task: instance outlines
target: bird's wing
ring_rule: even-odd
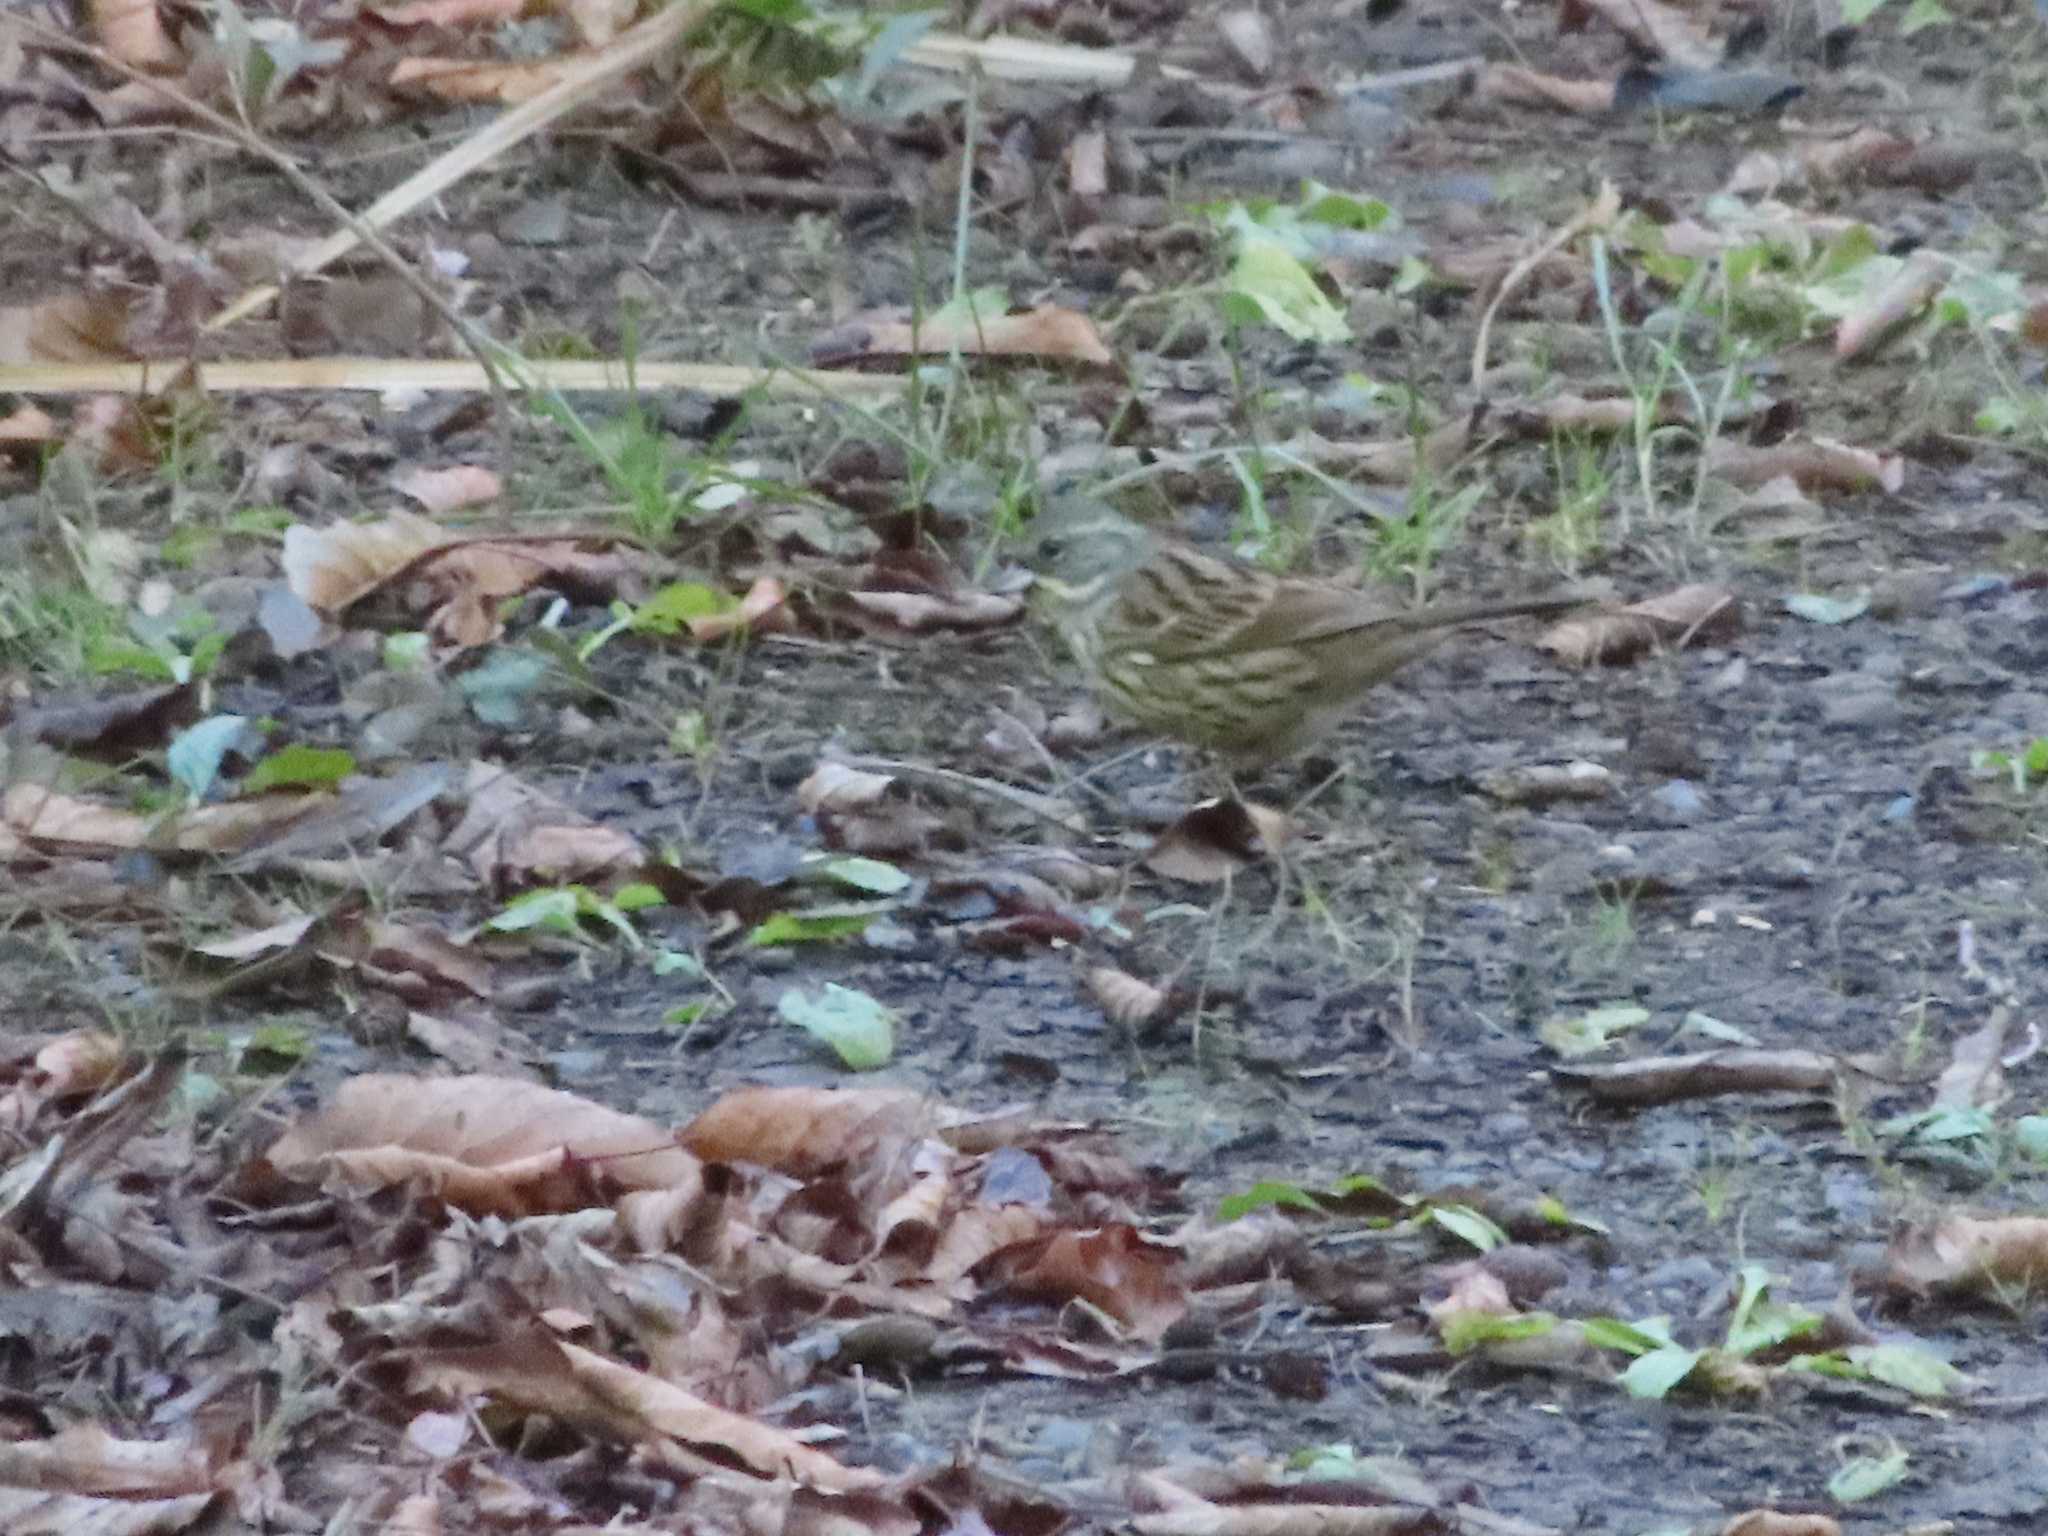
[[[1295,581],[1179,546],[1166,546],[1129,576],[1120,589],[1114,627],[1131,643],[1161,662],[1189,661],[1327,641],[1403,618],[1403,611],[1383,604],[1365,594],[1316,582]]]

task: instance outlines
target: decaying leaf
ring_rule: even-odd
[[[854,1157],[884,1140],[919,1137],[937,1124],[936,1107],[921,1095],[896,1089],[847,1090],[751,1088],[728,1093],[676,1133],[679,1144],[709,1162],[746,1162],[799,1176]]]
[[[1141,1028],[1161,1016],[1168,1006],[1170,995],[1167,991],[1117,968],[1097,965],[1086,973],[1087,987],[1111,1021],[1128,1028]]]
[[[1621,663],[1662,647],[1683,647],[1698,642],[1723,640],[1740,628],[1741,612],[1733,592],[1710,584],[1695,584],[1618,609],[1595,612],[1563,620],[1546,632],[1537,643],[1565,664]]]
[[[1105,368],[1115,361],[1089,317],[1058,305],[1044,304],[1028,310],[973,316],[936,313],[919,320],[904,311],[875,312],[851,318],[812,346],[812,362],[821,367],[836,366],[865,357],[945,356],[956,350],[970,356],[1029,357]]]
[[[1195,807],[1165,831],[1144,856],[1145,865],[1165,877],[1197,884],[1215,884],[1251,862],[1278,855],[1293,834],[1293,822],[1282,811],[1234,799],[1217,799]]]
[[[466,862],[486,889],[496,891],[544,882],[571,882],[635,871],[647,864],[647,853],[633,836],[596,822],[529,785],[510,771],[477,761],[470,765],[466,787],[469,801],[461,819],[445,838],[446,850]]]
[[[1754,487],[1787,475],[1803,490],[1811,494],[1881,490],[1895,494],[1904,486],[1904,458],[1821,438],[1795,438],[1767,446],[1755,446],[1721,438],[1709,443],[1704,462],[1712,474],[1737,486]]]
[[[480,1076],[433,1079],[368,1073],[344,1082],[328,1106],[294,1125],[266,1154],[270,1164],[286,1176],[325,1180],[365,1190],[418,1182],[452,1205],[479,1213],[515,1215],[575,1209],[592,1202],[594,1191],[660,1188],[696,1179],[696,1159],[676,1145],[667,1130],[653,1122],[526,1081]]]

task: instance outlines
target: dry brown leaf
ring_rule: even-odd
[[[1022,1204],[988,1205],[976,1203],[961,1210],[947,1227],[925,1267],[925,1279],[945,1289],[966,1278],[973,1269],[992,1254],[1041,1237],[1051,1221],[1046,1211]]]
[[[1690,69],[1707,70],[1719,66],[1721,51],[1691,18],[1658,0],[1578,0],[1579,4],[1596,13],[1642,49]]]
[[[1061,1231],[1040,1242],[997,1255],[988,1265],[993,1280],[1015,1295],[1056,1302],[1079,1298],[1100,1309],[1139,1339],[1155,1342],[1188,1312],[1188,1298],[1177,1276],[1174,1251],[1148,1242],[1128,1224],[1117,1223],[1089,1232]]]
[[[1740,605],[1729,590],[1709,584],[1695,584],[1619,609],[1582,615],[1557,623],[1537,643],[1565,664],[1584,666],[1594,662],[1621,663],[1663,646],[1683,647],[1697,640],[1719,640],[1740,629]]]
[[[2025,311],[2021,326],[2021,335],[2031,346],[2048,351],[2048,301],[2035,302]]]
[[[525,8],[524,0],[402,0],[402,3],[372,5],[365,8],[366,13],[395,28],[422,26],[454,27],[469,23],[495,24],[517,19]]]
[[[896,782],[894,775],[864,771],[831,761],[821,763],[798,787],[796,792],[798,803],[807,814],[815,815],[825,812],[855,812],[874,806]]]
[[[133,68],[146,71],[167,71],[177,68],[183,56],[165,29],[157,0],[89,0],[87,10],[95,33],[111,55]]]
[[[1721,1529],[1720,1536],[1841,1536],[1841,1527],[1837,1521],[1826,1515],[1814,1513],[1789,1513],[1768,1509],[1756,1509],[1733,1516]]]
[[[452,536],[422,516],[397,510],[382,521],[370,524],[337,524],[323,530],[296,524],[286,530],[282,558],[283,573],[292,592],[317,612],[334,617],[428,552],[451,543]]]
[[[707,1162],[748,1162],[800,1177],[852,1159],[886,1141],[913,1140],[928,1134],[937,1124],[936,1106],[922,1095],[898,1089],[849,1090],[754,1087],[727,1092],[677,1133],[677,1142]]]
[[[0,459],[25,460],[56,446],[62,438],[54,419],[33,404],[23,404],[0,420]]]
[[[407,1362],[414,1390],[487,1395],[507,1404],[550,1415],[647,1452],[690,1475],[729,1476],[734,1466],[761,1479],[790,1479],[813,1488],[841,1492],[879,1487],[885,1479],[878,1472],[845,1466],[780,1429],[718,1407],[674,1385],[532,1329],[503,1342],[479,1347],[422,1351]]]
[[[639,11],[639,0],[555,0],[556,7],[568,17],[581,44],[587,49],[600,49],[608,44],[634,20]]]
[[[22,1133],[47,1105],[97,1091],[112,1080],[126,1059],[120,1041],[99,1031],[72,1031],[40,1046],[29,1069],[0,1096],[0,1131]]]
[[[486,888],[494,890],[543,882],[566,882],[637,871],[647,863],[646,852],[630,834],[600,824],[528,785],[508,770],[481,761],[470,764],[466,787],[469,802],[459,823],[448,833],[443,845],[450,854],[466,862]]]
[[[812,361],[822,367],[866,357],[897,357],[950,355],[955,349],[968,356],[1027,357],[1105,367],[1115,360],[1088,316],[1055,304],[1043,304],[1032,309],[974,319],[931,314],[920,320],[903,311],[878,311],[853,317],[812,346]]]
[[[1810,183],[1837,181],[1865,172],[1899,165],[1914,153],[1912,141],[1886,130],[1865,125],[1846,135],[1806,139],[1787,152],[1755,151],[1741,159],[1722,190],[1731,195],[1763,194],[1772,195]]]
[[[1908,1228],[1892,1241],[1885,1260],[1886,1277],[1895,1287],[1917,1294],[1952,1292],[1983,1292],[2006,1295],[2034,1290],[2048,1282],[2048,1217],[2012,1217],[1981,1219],[1957,1214],[1932,1225]]]
[[[1463,1314],[1478,1314],[1497,1317],[1512,1316],[1517,1310],[1502,1279],[1481,1267],[1471,1266],[1459,1272],[1447,1294],[1425,1308],[1431,1323],[1441,1331],[1448,1320]]]
[[[89,363],[133,360],[135,353],[129,343],[131,311],[128,299],[110,292],[62,295],[31,306],[0,306],[0,365],[48,363]]]
[[[394,1074],[368,1074],[343,1082],[330,1105],[294,1125],[266,1154],[271,1165],[288,1176],[329,1177],[353,1187],[379,1188],[419,1178],[447,1200],[471,1211],[513,1214],[580,1209],[599,1198],[593,1191],[667,1188],[700,1179],[697,1163],[660,1125],[566,1093],[516,1079],[482,1076],[430,1079]]]
[[[382,1536],[441,1536],[442,1526],[439,1501],[433,1494],[422,1493],[405,1496],[392,1510],[383,1523]],[[436,1416],[461,1422],[455,1415]]]
[[[0,827],[25,842],[126,851],[147,848],[163,851],[234,853],[306,815],[321,798],[281,796],[195,807],[167,819],[154,819],[20,783],[0,794]]]
[[[1704,460],[1708,471],[1717,477],[1740,487],[1755,487],[1780,476],[1790,476],[1802,490],[1815,494],[1830,491],[1856,492],[1878,489],[1895,494],[1902,489],[1905,467],[1903,458],[1822,438],[1805,437],[1757,447],[1720,438],[1710,444]]]
[[[495,472],[479,465],[458,465],[435,469],[416,469],[396,477],[393,482],[394,489],[412,498],[430,513],[439,513],[476,505],[496,499],[503,490],[502,481]]]
[[[1837,361],[1849,361],[1913,318],[1943,290],[1953,266],[1952,260],[1924,248],[1912,254],[1892,280],[1858,304],[1838,323],[1834,351]]]
[[[1790,1092],[1825,1095],[1840,1090],[1849,1066],[1839,1058],[1815,1051],[1795,1049],[1725,1048],[1679,1056],[1646,1058],[1605,1066],[1560,1065],[1551,1069],[1553,1080],[1584,1091],[1601,1103],[1641,1106],[1741,1093]]]
[[[1482,70],[1472,89],[1477,99],[1515,105],[1546,105],[1585,115],[1605,114],[1613,109],[1615,91],[1611,81],[1565,79],[1514,65],[1491,63]]]
[[[915,633],[937,629],[974,630],[999,626],[1020,618],[1025,608],[1021,596],[971,591],[948,596],[892,591],[855,591],[844,594],[847,601],[864,613],[886,619],[892,626]]]
[[[119,1439],[93,1423],[78,1423],[44,1440],[0,1440],[0,1487],[77,1494],[128,1497],[209,1493],[217,1486],[205,1449],[187,1440],[154,1441]],[[23,1526],[9,1525],[5,1529],[22,1530]]]
[[[573,77],[583,59],[567,55],[510,63],[482,63],[463,59],[403,58],[393,68],[388,82],[395,89],[451,102],[518,105]]]
[[[1293,834],[1293,821],[1277,809],[1232,799],[1218,799],[1196,806],[1160,835],[1142,861],[1161,876],[1198,884],[1217,884],[1241,867],[1280,851]]]
[[[725,612],[695,617],[688,621],[693,639],[706,643],[748,632],[787,632],[795,627],[795,620],[787,605],[787,586],[780,578],[764,575],[756,578],[736,607]]]
[[[1109,188],[1108,138],[1101,128],[1090,128],[1079,132],[1067,146],[1064,159],[1069,191],[1078,198],[1094,199],[1107,196]],[[1085,253],[1077,248],[1080,237],[1069,245],[1078,254]]]
[[[1158,1017],[1168,1005],[1170,994],[1165,990],[1114,967],[1097,966],[1089,969],[1085,978],[1088,989],[1111,1021],[1128,1028],[1140,1027]]]
[[[1930,1107],[1938,1109],[1993,1109],[2010,1097],[2002,1057],[2010,1015],[2000,1008],[1984,1026],[1956,1040],[1949,1063],[1940,1074]]]

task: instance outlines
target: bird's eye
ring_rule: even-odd
[[[1038,546],[1038,554],[1041,559],[1049,561],[1059,559],[1066,546],[1066,541],[1062,535],[1050,534],[1040,540]]]

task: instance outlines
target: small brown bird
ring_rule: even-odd
[[[1323,580],[1287,577],[1162,538],[1128,520],[1107,512],[1084,519],[1057,516],[1037,543],[1038,583],[1053,617],[1110,711],[1145,729],[1218,754],[1239,768],[1257,768],[1289,756],[1328,731],[1370,688],[1429,651],[1458,627],[1504,617],[1551,614],[1586,604],[1579,594],[1399,609],[1358,590]]]

